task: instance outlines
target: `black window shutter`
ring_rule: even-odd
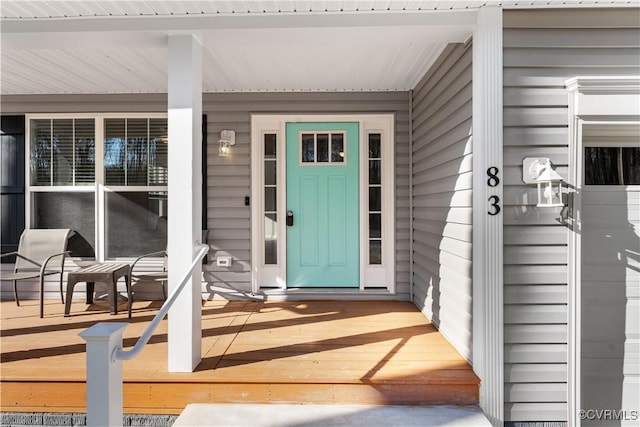
[[[1,252],[5,253],[17,250],[20,237],[25,227],[25,116],[0,116],[0,205],[1,209],[0,236]],[[13,257],[4,257],[1,262],[14,262]]]

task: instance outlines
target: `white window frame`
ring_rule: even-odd
[[[168,118],[166,113],[39,113],[25,115],[26,124],[25,137],[25,227],[28,229],[32,227],[31,196],[33,192],[94,192],[95,202],[94,206],[95,224],[94,236],[95,242],[95,261],[104,263],[106,250],[105,245],[106,240],[105,193],[109,192],[142,191],[149,191],[168,192],[168,186],[109,186],[105,185],[104,160],[104,123],[106,119],[121,119],[144,118],[148,119],[161,118]],[[53,186],[31,185],[30,161],[31,157],[31,120],[46,119],[52,120],[61,119],[88,119],[93,118],[95,122],[95,185],[67,186]],[[131,260],[133,257],[116,257],[109,260]]]
[[[395,116],[391,114],[302,115],[296,114],[252,114],[251,119],[251,256],[252,292],[259,293],[272,287],[287,292],[286,273],[286,225],[284,220],[286,212],[286,124],[298,122],[359,122],[359,211],[360,233],[360,284],[357,292],[385,289],[390,295],[395,293]],[[369,266],[368,192],[368,138],[369,133],[381,133],[382,172],[382,264]],[[264,183],[264,150],[263,143],[265,134],[275,134],[277,147],[276,169],[278,230],[277,253],[277,264],[264,265],[264,212],[263,193]],[[314,289],[314,292],[335,292],[332,290]]]

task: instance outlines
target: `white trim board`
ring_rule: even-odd
[[[474,370],[481,380],[480,391],[480,406],[494,425],[499,425],[504,419],[504,397],[503,266],[503,209],[498,210],[503,200],[503,83],[502,79],[503,47],[502,8],[488,7],[479,10],[477,25],[474,31],[472,44],[473,54],[473,209],[473,325],[472,359]],[[488,176],[490,171],[496,178],[489,185]]]
[[[264,152],[263,139],[265,134],[276,134],[277,152],[276,164],[277,170],[276,184],[278,189],[277,196],[277,208],[278,218],[284,219],[286,211],[286,160],[284,155],[286,146],[286,124],[294,122],[359,122],[360,154],[368,153],[366,136],[370,133],[380,133],[382,138],[382,201],[383,213],[382,236],[383,245],[382,254],[382,265],[369,265],[367,248],[368,236],[368,205],[366,196],[368,187],[368,159],[364,154],[359,157],[360,231],[360,280],[359,289],[353,289],[361,293],[383,289],[389,294],[395,294],[395,132],[394,128],[395,118],[394,114],[351,114],[329,115],[285,114],[273,115],[253,114],[251,118],[251,258],[252,293],[268,293],[277,290],[286,293],[295,291],[287,288],[286,277],[286,226],[283,220],[279,221],[277,227],[277,264],[264,265],[263,243],[264,229],[263,219],[264,215],[263,189],[264,185]],[[334,293],[332,289],[315,289],[314,293]]]
[[[583,148],[582,127],[586,124],[607,124],[636,122],[640,121],[640,77],[636,76],[604,76],[602,77],[576,77],[566,82],[569,99],[569,171],[568,181],[571,189],[569,195],[570,207],[570,216],[567,220],[570,232],[568,246],[568,373],[568,394],[567,417],[569,424],[578,427],[582,424],[579,415],[581,409],[580,382],[581,356],[581,268],[582,263],[581,236],[582,221],[581,214],[581,195]]]

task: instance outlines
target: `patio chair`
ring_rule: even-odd
[[[39,278],[40,317],[43,317],[44,276],[60,273],[60,293],[62,302],[64,303],[62,284],[65,258],[68,253],[67,248],[67,241],[72,231],[68,229],[28,229],[22,233],[17,251],[3,254],[0,257],[16,256],[14,271],[8,273],[2,272],[0,280],[13,281],[14,297],[17,305],[20,306],[17,288],[17,282],[21,280]]]
[[[166,288],[168,280],[168,259],[167,250],[158,251],[139,256],[133,263],[131,267],[132,286],[136,283],[144,281],[154,282],[158,282],[161,284],[163,295],[163,299],[167,299],[167,292]],[[139,261],[146,258],[153,257],[158,257],[163,255],[163,266],[161,271],[136,273],[134,270]],[[208,230],[202,230],[202,242],[207,242],[208,236]]]
[[[132,285],[139,282],[159,282],[161,286],[163,294],[163,299],[167,299],[166,286],[166,282],[168,281],[167,260],[167,251],[165,250],[155,252],[142,255],[137,258],[133,263],[131,267],[131,273]],[[141,260],[152,257],[158,257],[163,255],[163,266],[161,271],[147,272],[149,271],[141,271],[140,273],[136,273],[134,269]]]

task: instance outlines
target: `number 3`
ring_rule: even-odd
[[[491,202],[491,207],[494,209],[492,213],[492,211],[488,211],[488,214],[493,216],[498,214],[501,210],[501,208],[499,204],[500,200],[500,198],[496,195],[492,195],[494,196],[490,196],[488,200]]]

